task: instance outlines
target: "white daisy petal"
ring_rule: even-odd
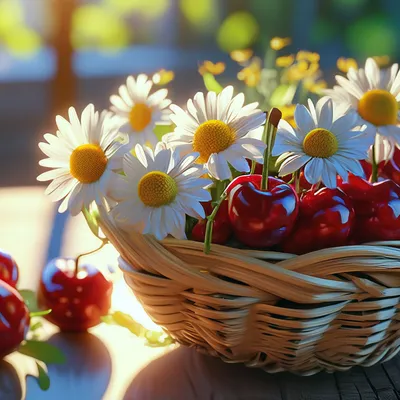
[[[226,114],[233,95],[233,87],[231,86],[226,86],[228,87],[224,88],[220,94],[218,94],[217,101],[217,119],[220,120],[225,120],[226,118]]]
[[[380,74],[378,66],[376,62],[373,58],[369,58],[366,60],[365,69],[365,73],[368,80],[371,88],[375,88],[379,86]]]
[[[303,133],[306,134],[312,130],[316,127],[312,117],[309,111],[304,105],[298,104],[296,107],[294,116],[296,124]],[[281,119],[280,124],[280,126],[284,124]]]
[[[309,161],[311,157],[306,155],[302,155],[297,154],[287,157],[280,166],[279,171],[279,175],[281,176],[285,176],[289,174],[293,173],[301,168]]]
[[[218,155],[220,154],[213,153],[210,157],[206,165],[207,168],[210,174],[215,178],[222,181],[222,180],[226,180],[231,179],[232,176],[231,171],[227,162],[225,158],[220,156]]]
[[[321,158],[313,158],[305,165],[304,172],[304,176],[307,181],[311,184],[315,184],[319,182],[321,179],[322,172],[323,168],[323,159]]]

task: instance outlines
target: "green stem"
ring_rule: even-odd
[[[206,230],[205,235],[204,246],[204,250],[205,254],[209,254],[211,249],[212,236],[213,224],[214,221],[217,213],[221,205],[228,195],[226,191],[224,191],[221,195],[216,204],[212,212],[207,218]]]
[[[277,51],[270,48],[268,48],[265,54],[264,59],[264,68],[267,69],[275,69],[275,64],[277,53]]]
[[[371,183],[376,183],[378,180],[378,164],[376,161],[376,150],[375,145],[376,144],[372,145],[372,168]]]
[[[109,243],[108,239],[100,239],[102,240],[102,244],[97,248],[91,251],[84,253],[81,254],[76,258],[75,263],[75,276],[77,276],[79,269],[79,262],[81,258],[94,253],[102,249],[105,245]]]

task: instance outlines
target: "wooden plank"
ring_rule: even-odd
[[[392,382],[381,365],[377,365],[363,370],[370,384],[377,396],[379,400],[399,400],[400,398],[397,394]]]
[[[341,400],[334,376],[333,374],[324,373],[320,373],[309,377],[304,377],[288,374],[280,374],[278,378],[283,400]]]
[[[382,364],[382,367],[392,384],[398,396],[400,393],[400,357],[398,356],[393,359],[387,362]]]
[[[365,374],[362,368],[356,367],[346,372],[339,372],[335,374],[336,378],[337,387],[339,388],[340,396],[341,400],[376,400],[378,399]]]

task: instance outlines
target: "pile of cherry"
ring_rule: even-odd
[[[112,284],[97,268],[88,264],[77,267],[75,259],[57,258],[47,264],[42,271],[39,288],[37,295],[38,305],[41,310],[52,310],[44,317],[64,331],[84,331],[99,324],[102,316],[107,315],[111,305]],[[10,254],[0,251],[0,360],[6,355],[15,351],[26,338],[30,328],[31,314],[20,293],[17,289],[19,270],[16,262]]]
[[[268,177],[268,190],[261,191],[261,173],[240,176],[232,181],[227,188],[228,197],[221,205],[213,222],[212,243],[231,245],[235,240],[246,247],[267,250],[267,249],[295,254],[302,254],[325,248],[378,241],[400,240],[400,181],[400,150],[397,150],[393,159],[387,163],[379,166],[379,182],[371,183],[369,179],[372,168],[367,162],[362,163],[367,178],[350,175],[346,183],[339,178],[337,188],[333,189],[325,187],[319,188],[313,187],[305,180],[303,172],[300,176],[301,195],[297,195],[293,183],[279,179],[272,177]],[[207,221],[203,220],[195,225],[190,236],[191,240],[204,241]],[[207,216],[213,208],[208,202],[204,207]]]

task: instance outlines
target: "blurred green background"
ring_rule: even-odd
[[[197,67],[205,60],[226,62],[226,70],[220,80],[224,84],[235,81],[240,66],[231,60],[229,54],[232,50],[251,48],[262,58],[273,36],[290,37],[292,41],[283,54],[295,53],[302,49],[320,53],[320,66],[329,85],[333,82],[333,75],[337,72],[336,61],[339,57],[354,57],[361,65],[367,56],[389,56],[392,62],[399,59],[400,23],[400,0],[0,0],[0,170],[0,186],[33,185],[39,171],[37,143],[43,133],[54,130],[54,113],[64,113],[69,103],[81,108],[91,101],[99,108],[109,108],[109,97],[129,74],[147,73],[152,74],[163,68],[174,71],[175,79],[169,86],[171,100],[179,104],[198,90],[205,90]]]

